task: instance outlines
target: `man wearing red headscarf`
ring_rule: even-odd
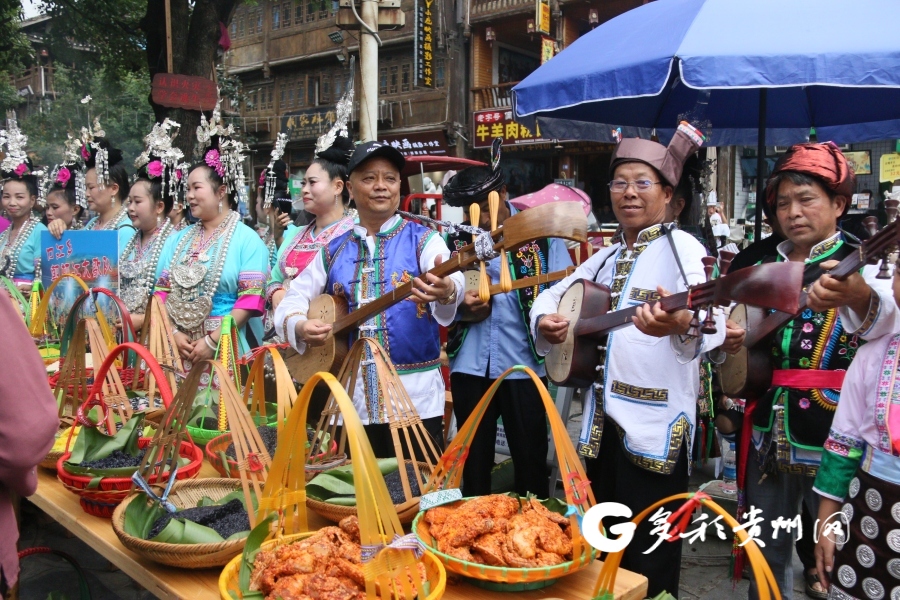
[[[843,376],[864,339],[876,338],[894,328],[899,313],[890,291],[890,280],[883,285],[873,278],[855,274],[841,282],[827,275],[827,270],[855,251],[837,227],[855,189],[855,177],[841,151],[832,143],[810,143],[793,145],[777,163],[767,183],[765,199],[770,217],[774,217],[787,240],[778,245],[776,254],[765,257],[762,262],[799,261],[806,263],[804,283],[809,286],[808,308],[769,337],[770,355],[774,371],[771,387],[762,398],[748,399],[741,444],[739,483],[745,494],[738,513],[751,512],[749,519],[760,517],[758,539],[784,599],[791,599],[793,580],[791,553],[793,544],[790,529],[777,530],[773,522],[798,520],[802,502],[813,516],[818,514],[818,496],[812,488],[839,397]],[[743,337],[731,335],[723,349],[736,351]],[[758,598],[755,582],[751,581],[750,599]],[[802,535],[811,536],[813,531],[802,531]]]

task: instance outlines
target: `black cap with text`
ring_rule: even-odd
[[[350,160],[348,167],[348,173],[352,173],[356,169],[365,162],[376,157],[381,157],[392,163],[397,168],[398,173],[402,173],[405,163],[405,158],[397,149],[386,143],[373,141],[360,144],[356,147]]]

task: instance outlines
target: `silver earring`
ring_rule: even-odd
[[[221,200],[220,199],[218,206],[218,213],[221,214],[223,209],[223,204]]]
[[[159,227],[161,223],[161,218],[158,214],[156,221],[157,223],[157,227]]]
[[[116,201],[115,197],[112,197],[111,200],[111,206],[115,206],[116,202]]]

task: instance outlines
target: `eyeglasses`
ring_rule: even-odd
[[[661,183],[642,179],[637,181],[614,180],[610,181],[608,185],[612,193],[624,193],[627,189],[629,185],[633,185],[638,192],[649,190],[653,185]]]

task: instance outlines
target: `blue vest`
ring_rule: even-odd
[[[346,299],[351,313],[358,309],[357,298],[372,301],[420,275],[419,263],[422,250],[432,235],[437,235],[432,229],[402,219],[396,226],[375,236],[375,256],[370,256],[366,242],[352,230],[332,240],[326,248],[326,261],[327,279],[325,292]],[[398,373],[402,374],[434,369],[440,365],[440,343],[438,325],[431,313],[430,306],[417,304],[408,298],[393,305],[361,325],[357,333],[350,336],[353,342],[359,336],[374,338],[388,353]]]

